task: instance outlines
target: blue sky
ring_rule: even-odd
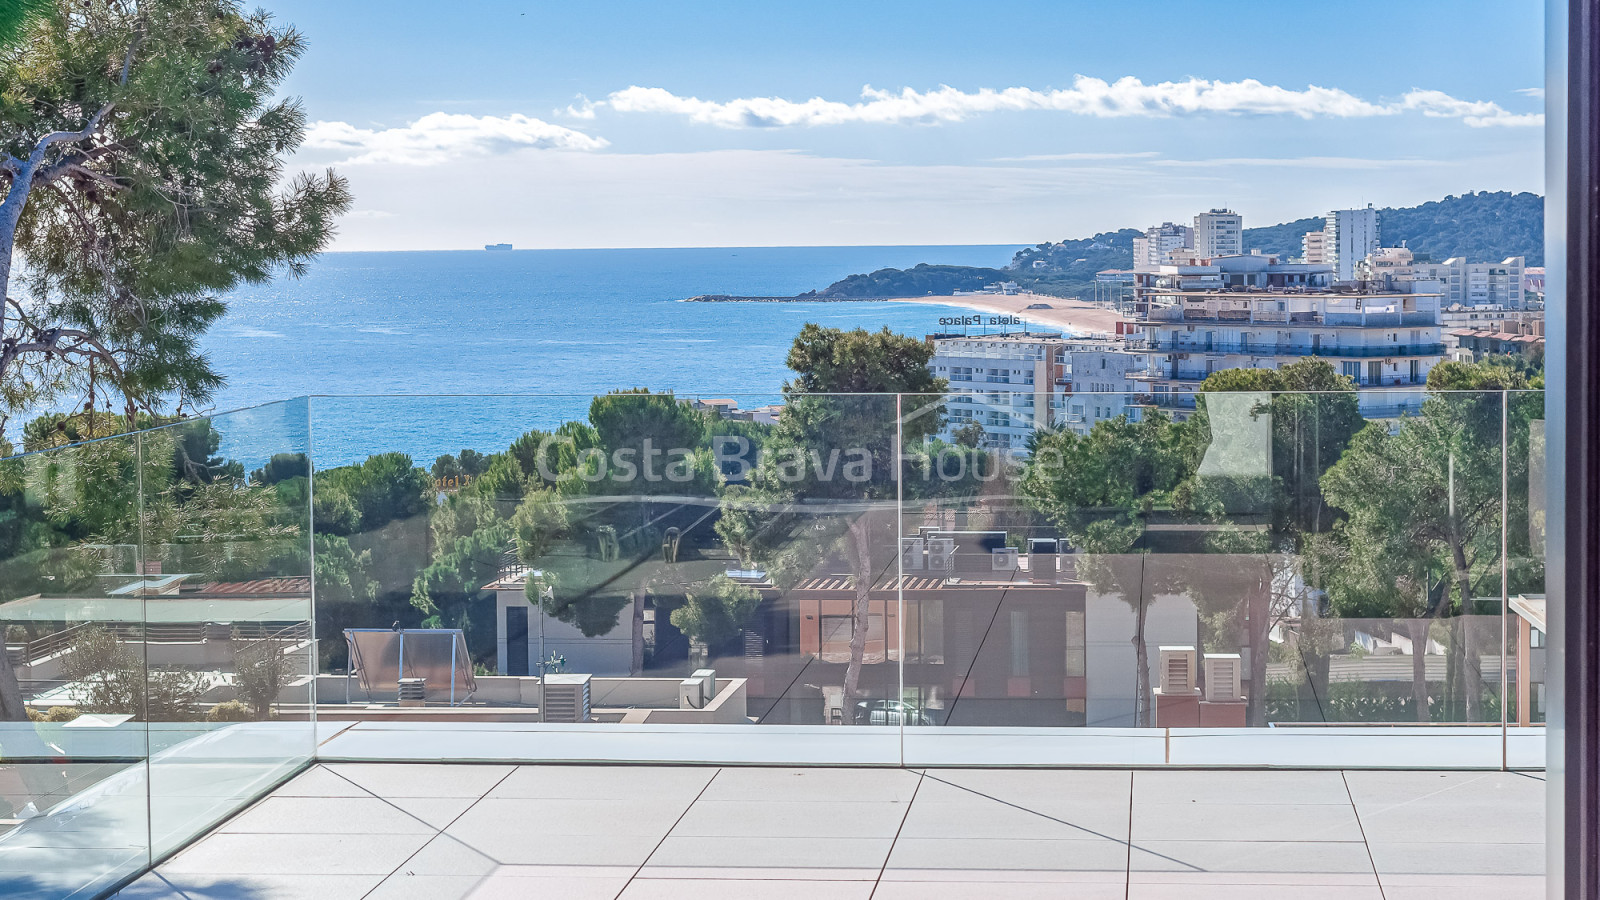
[[[942,243],[1029,243],[1189,217],[1203,208],[1228,204],[1259,225],[1357,204],[1406,205],[1470,190],[1542,190],[1542,14],[1539,2],[1048,3],[547,3],[469,0],[449,10],[410,0],[269,0],[268,9],[306,33],[311,47],[287,88],[302,98],[314,127],[297,163],[335,166],[352,180],[358,208],[343,224],[338,249],[457,248],[504,240],[529,247]]]

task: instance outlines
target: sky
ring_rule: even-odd
[[[302,31],[309,47],[284,89],[303,101],[309,133],[290,165],[305,169],[332,167],[349,179],[357,202],[340,227],[335,250],[467,249],[501,241],[527,248],[1035,243],[1189,218],[1210,207],[1233,207],[1251,227],[1362,205],[1405,206],[1475,190],[1543,191],[1542,5],[1536,0],[1345,0],[1341,2],[940,2],[620,2],[263,0],[279,22]]]

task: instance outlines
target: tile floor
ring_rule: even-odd
[[[121,892],[118,900],[435,900],[543,897],[616,900],[822,898],[829,900],[940,900],[944,898],[1294,898],[1298,900],[1490,900],[1544,897],[1544,783],[1542,775],[1498,772],[884,769],[328,763],[316,765]]]

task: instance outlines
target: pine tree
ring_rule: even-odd
[[[331,240],[334,220],[351,202],[345,181],[332,172],[286,176],[286,157],[303,141],[306,120],[297,100],[279,98],[279,88],[306,47],[301,34],[231,0],[58,0],[22,23],[23,37],[0,51],[0,289],[0,430],[7,414],[28,406],[110,407],[118,399],[129,422],[138,410],[182,410],[207,402],[223,381],[197,346],[200,337],[226,310],[219,296],[242,283],[262,283],[281,270],[297,274]]]

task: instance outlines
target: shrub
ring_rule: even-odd
[[[235,652],[235,668],[234,687],[239,699],[253,709],[253,719],[267,719],[272,706],[290,677],[289,662],[277,643],[269,639],[240,648]]]
[[[49,709],[43,717],[43,721],[59,723],[69,722],[74,720],[83,714],[81,710],[75,707],[56,706]]]
[[[257,718],[249,705],[238,700],[229,700],[217,704],[210,709],[206,717],[209,722],[236,722],[253,721]]]

